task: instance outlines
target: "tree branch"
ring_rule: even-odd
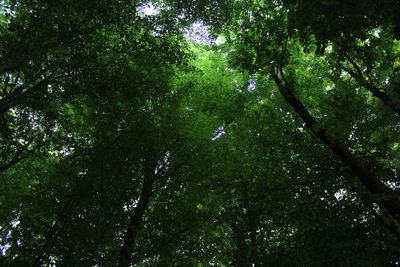
[[[369,91],[375,96],[378,98],[385,104],[394,111],[400,115],[400,103],[397,99],[393,99],[381,88],[376,87],[371,81],[371,79],[369,75],[367,75],[368,79],[365,78],[360,68],[355,61],[348,57],[346,57],[346,60],[354,67],[355,71],[354,71],[350,68],[342,66],[339,66],[340,68],[349,73],[350,76],[356,80],[359,84],[359,85],[363,87]]]

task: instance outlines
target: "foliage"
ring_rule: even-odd
[[[263,1],[191,1],[171,0],[147,2],[131,1],[0,1],[0,265],[5,266],[226,266],[397,266],[400,234],[399,157],[399,27],[396,1]],[[207,25],[215,39],[204,45],[184,37],[187,26],[194,22]],[[144,11],[149,7],[156,11],[151,14]]]

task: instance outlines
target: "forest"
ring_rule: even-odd
[[[281,266],[400,266],[400,1],[396,0],[23,0],[0,0],[0,266],[80,266],[84,267],[175,266],[236,266],[240,267]]]

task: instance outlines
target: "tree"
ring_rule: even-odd
[[[377,3],[298,1],[165,1],[146,2],[130,1],[77,2],[3,1],[0,22],[0,70],[2,82],[0,96],[0,265],[12,266],[292,266],[395,266],[399,260],[399,180],[398,64],[399,58],[396,2]],[[211,34],[190,40],[195,31],[188,29],[192,23]]]

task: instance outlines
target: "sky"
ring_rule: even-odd
[[[196,43],[205,44],[213,44],[215,40],[213,40],[213,39],[207,26],[206,26],[200,21],[194,23],[189,27],[187,28],[184,36],[189,39]],[[148,2],[139,7],[139,13],[143,14],[145,16],[155,16],[159,14],[160,12],[158,8],[151,3]]]

